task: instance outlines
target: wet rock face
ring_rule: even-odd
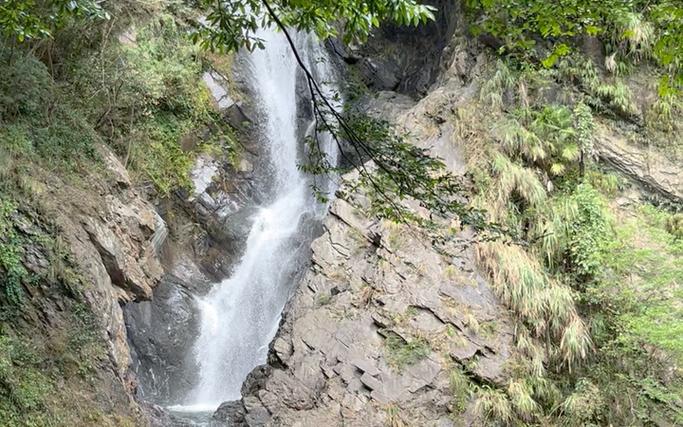
[[[246,419],[246,410],[241,401],[233,401],[231,402],[226,402],[220,405],[220,406],[212,416],[212,422],[219,425],[228,425],[238,427],[248,426]]]
[[[198,311],[195,298],[208,293],[210,285],[229,275],[231,264],[239,258],[253,209],[252,182],[248,176],[210,157],[199,157],[194,173],[196,191],[188,199],[164,206],[164,214],[175,220],[169,224],[170,232],[169,244],[163,249],[165,269],[160,285],[155,289],[151,300],[125,305],[125,317],[134,370],[138,377],[139,397],[157,404],[179,404],[194,385],[198,368],[192,350],[198,331]],[[185,231],[188,223],[193,225],[189,232]],[[241,187],[237,184],[240,179],[245,180]]]
[[[415,96],[424,95],[439,75],[444,50],[457,28],[465,28],[457,23],[462,16],[459,1],[433,0],[425,2],[437,8],[435,21],[416,27],[406,27],[386,24],[376,31],[365,45],[359,48],[350,48],[336,44],[334,49],[346,62],[355,65],[369,88],[378,91],[388,90]]]
[[[117,202],[112,201],[115,208],[121,208],[118,219],[133,223],[121,230],[112,229],[111,224],[105,224],[92,218],[84,218],[84,225],[91,241],[94,245],[111,280],[112,284],[130,293],[134,300],[149,300],[152,296],[152,290],[160,278],[161,274],[161,266],[151,245],[140,244],[150,238],[154,229],[154,223],[146,221],[141,215],[151,216],[154,211],[146,210],[142,211],[127,207],[125,208]],[[122,236],[133,236],[137,230],[145,240],[134,243],[120,237]]]
[[[124,167],[112,152],[105,146],[97,146],[98,152],[106,168],[83,178],[84,185],[77,186],[52,176],[50,182],[51,190],[42,195],[40,202],[60,232],[83,279],[83,295],[98,321],[101,328],[103,341],[107,343],[109,366],[102,365],[102,379],[114,375],[104,387],[103,395],[111,388],[111,395],[125,402],[131,396],[135,381],[129,376],[131,361],[123,315],[122,305],[128,302],[149,299],[162,274],[162,267],[153,242],[163,228],[163,223],[156,213],[153,205],[148,202],[131,186],[130,179]],[[47,262],[41,254],[29,254],[29,268],[38,270],[46,267]]]
[[[187,350],[193,339],[198,333],[198,320],[194,303],[194,295],[205,293],[210,282],[191,261],[187,260],[176,265],[173,271],[167,274],[155,290],[153,300],[130,305],[125,312],[125,316],[133,359],[133,368],[137,375],[139,383],[138,396],[142,399],[160,404],[177,404],[194,385],[194,373],[197,369],[192,352]]]

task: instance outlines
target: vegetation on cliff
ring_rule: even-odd
[[[599,127],[622,128],[638,142],[680,157],[683,77],[683,9],[678,1],[538,1],[466,0],[470,34],[493,48],[494,63],[482,76],[479,98],[455,112],[459,140],[466,144],[473,188],[470,206],[454,196],[463,194],[461,183],[445,171],[444,164],[380,122],[334,112],[324,94],[311,86],[321,127],[353,143],[359,160],[375,159],[376,173],[363,172],[363,183],[374,191],[374,214],[399,221],[419,220],[401,200],[417,199],[437,216],[459,215],[466,222],[506,231],[510,237],[477,243],[477,255],[502,301],[516,314],[515,339],[521,358],[510,361],[510,379],[505,387],[469,384],[464,366],[453,374],[454,414],[465,409],[471,392],[478,417],[494,424],[625,425],[683,423],[681,367],[683,360],[683,265],[683,225],[677,204],[631,202],[626,208],[616,200],[628,184],[595,162],[595,140]],[[134,422],[117,412],[104,415],[105,399],[94,398],[97,372],[107,364],[104,340],[79,289],[85,286],[48,215],[33,198],[56,178],[80,187],[84,176],[105,179],[97,146],[106,143],[133,174],[135,186],[160,199],[192,188],[189,172],[198,153],[217,148],[234,157],[236,150],[232,129],[222,120],[201,80],[203,72],[216,65],[204,48],[231,50],[262,47],[255,30],[264,25],[283,25],[316,32],[320,37],[341,36],[347,41],[362,41],[385,20],[412,26],[433,18],[433,8],[414,1],[238,1],[227,3],[203,1],[108,4],[88,0],[54,1],[10,0],[0,4],[0,264],[0,418],[8,425],[123,425]],[[389,343],[398,367],[424,356],[423,343]],[[336,170],[310,145],[313,161],[303,168],[315,174]],[[88,395],[81,404],[73,404],[62,388]],[[201,25],[203,14],[211,25]]]
[[[104,10],[94,2],[16,2],[0,4],[0,26],[4,37],[0,45],[0,169],[0,418],[2,426],[87,425],[141,425],[140,412],[130,400],[124,378],[115,376],[108,340],[102,323],[86,294],[94,288],[74,261],[68,230],[60,229],[53,220],[59,209],[75,209],[73,203],[86,205],[100,196],[111,176],[104,166],[101,144],[118,154],[133,176],[134,185],[153,197],[167,197],[192,188],[189,172],[196,155],[204,150],[222,150],[228,158],[234,154],[233,132],[219,114],[201,78],[209,59],[186,37],[187,23],[183,17],[192,10],[161,7],[146,8],[134,3],[129,16],[117,8]],[[81,200],[66,199],[70,187]],[[126,28],[134,28],[125,37],[118,38]],[[69,213],[80,218],[81,211]],[[161,14],[153,20],[149,14]]]
[[[624,178],[605,172],[595,160],[594,144],[601,128],[619,129],[636,141],[680,158],[681,142],[680,117],[681,113],[680,34],[680,6],[671,1],[641,6],[623,1],[592,6],[576,2],[549,7],[539,2],[470,2],[474,34],[487,36],[501,59],[485,74],[478,101],[457,111],[459,135],[468,146],[470,168],[476,187],[473,202],[525,243],[513,246],[499,241],[478,244],[479,262],[488,273],[500,297],[517,315],[516,345],[524,357],[510,364],[512,378],[507,389],[485,388],[476,392],[478,415],[492,422],[508,424],[631,425],[682,422],[683,413],[681,370],[681,293],[680,200],[672,204],[655,196],[658,207],[638,201],[624,202],[621,195],[630,186]],[[656,88],[644,103],[631,95],[636,81]],[[601,48],[588,51],[578,36],[591,37]],[[661,10],[667,10],[667,18],[662,20]]]

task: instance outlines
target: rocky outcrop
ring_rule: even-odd
[[[163,224],[152,205],[133,188],[125,168],[105,146],[98,146],[98,153],[104,168],[86,171],[89,175],[75,181],[55,175],[49,171],[35,168],[31,177],[37,190],[30,201],[58,232],[57,249],[67,254],[71,265],[67,268],[52,260],[45,260],[40,253],[27,253],[28,268],[59,270],[65,286],[72,287],[75,295],[31,299],[49,320],[48,336],[63,334],[67,336],[78,332],[69,329],[66,312],[77,309],[69,305],[73,296],[81,304],[86,303],[88,308],[81,308],[85,316],[93,315],[93,322],[84,333],[92,334],[98,346],[103,343],[104,357],[89,355],[92,366],[97,366],[87,374],[101,399],[102,409],[127,416],[138,412],[132,399],[136,381],[130,376],[131,360],[122,307],[126,302],[149,299],[161,276],[162,267],[153,242],[163,228]],[[39,292],[30,292],[31,297],[50,291],[48,285],[41,285]],[[41,327],[35,326],[36,335],[40,335]],[[85,396],[83,400],[88,401],[93,396]]]
[[[113,217],[104,223],[91,217],[83,217],[84,227],[97,251],[113,285],[126,291],[126,297],[137,300],[149,300],[152,295],[152,290],[161,276],[161,267],[155,254],[151,239],[155,228],[154,211],[136,199],[132,205],[124,206],[118,198],[108,197],[109,206]]]
[[[472,235],[462,231],[447,247],[436,247],[427,235],[416,229],[390,222],[373,220],[363,212],[363,197],[356,195],[352,200],[336,200],[324,225],[324,234],[313,242],[312,267],[299,286],[288,307],[278,335],[271,345],[269,364],[253,371],[242,389],[243,400],[223,405],[215,415],[216,425],[356,425],[361,426],[400,425],[446,425],[474,423],[469,410],[454,409],[450,378],[454,370],[464,371],[472,382],[483,384],[505,384],[506,364],[513,354],[511,319],[475,266],[469,249]],[[453,60],[443,78],[445,83],[417,103],[393,92],[384,92],[365,103],[368,112],[391,120],[409,129],[413,142],[443,157],[449,169],[456,173],[463,173],[464,160],[452,144],[453,126],[451,118],[456,107],[476,94],[475,87],[465,84],[458,70],[464,60],[476,65],[475,59],[462,57],[463,61]]]
[[[412,425],[450,425],[451,407],[450,374],[453,369],[464,367],[477,382],[500,383],[505,379],[504,366],[511,352],[510,320],[474,267],[469,253],[463,248],[450,248],[455,255],[440,254],[418,231],[391,223],[371,221],[347,201],[336,200],[324,225],[325,233],[313,243],[313,266],[302,282],[292,300],[277,338],[272,344],[269,366],[254,372],[243,388],[242,406],[233,404],[221,413],[235,413],[244,425],[385,425],[391,417],[398,417]]]
[[[340,43],[333,43],[333,50],[346,62],[355,66],[364,83],[371,89],[378,91],[394,91],[416,97],[425,95],[440,75],[441,67],[450,60],[450,52],[446,49],[452,35],[459,29],[465,28],[461,21],[463,17],[460,2],[439,0],[424,2],[436,7],[436,19],[418,27],[398,26],[387,23],[375,32],[362,47],[344,46]]]
[[[683,202],[683,177],[680,172],[680,162],[676,161],[676,157],[670,158],[666,157],[661,151],[637,146],[629,143],[626,136],[618,133],[611,127],[601,126],[595,134],[595,148],[597,156],[604,162],[638,182],[648,190],[653,191],[666,198],[678,203]]]
[[[188,351],[198,333],[198,322],[193,296],[204,294],[208,289],[211,282],[191,260],[185,259],[165,274],[154,294],[153,300],[129,305],[125,312],[134,371],[140,384],[138,391],[140,398],[159,404],[171,404],[179,401],[192,386],[197,369],[192,351]]]

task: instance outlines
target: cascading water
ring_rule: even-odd
[[[199,367],[199,382],[184,404],[174,409],[186,411],[213,411],[224,401],[240,399],[241,384],[252,369],[266,361],[269,343],[275,335],[282,311],[292,288],[296,271],[305,260],[302,246],[310,243],[299,238],[304,220],[311,217],[320,219],[326,209],[316,199],[310,190],[310,179],[298,167],[302,143],[299,138],[297,112],[297,77],[300,71],[284,34],[264,29],[259,36],[264,39],[266,48],[251,54],[252,84],[261,105],[263,141],[269,145],[273,176],[273,202],[260,208],[254,219],[242,258],[235,268],[231,277],[216,285],[208,295],[198,299],[200,315],[200,333],[194,349]],[[327,83],[334,80],[330,61],[318,61],[325,53],[311,36],[292,33],[298,49],[327,91],[331,91]],[[329,159],[336,163],[336,151],[329,136],[322,141]]]

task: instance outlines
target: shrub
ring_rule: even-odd
[[[54,103],[53,94],[54,86],[50,75],[45,65],[33,56],[20,53],[16,61],[12,62],[8,61],[11,52],[5,47],[0,45],[0,68],[3,78],[0,82],[0,118],[3,122],[7,122],[21,115],[35,118],[44,116],[47,107]]]
[[[73,108],[71,97],[66,95],[60,87],[54,83],[44,64],[29,54],[21,53],[19,58],[13,62],[5,62],[7,50],[0,50],[0,74],[10,77],[0,80],[0,121],[5,123],[0,129],[0,147],[12,155],[21,156],[38,155],[39,159],[47,160],[51,167],[65,167],[70,170],[80,165],[83,160],[93,160],[95,153],[93,147],[97,137],[91,126],[80,112]]]
[[[604,405],[602,395],[598,387],[585,378],[578,381],[574,390],[563,402],[560,408],[560,411],[566,424],[574,426],[578,426],[585,425],[596,418],[596,417]]]
[[[595,277],[601,267],[606,249],[612,238],[610,221],[606,214],[606,205],[597,192],[588,184],[580,184],[571,196],[571,200],[577,207],[577,215],[568,227],[568,251],[572,264],[573,271],[582,279]]]

